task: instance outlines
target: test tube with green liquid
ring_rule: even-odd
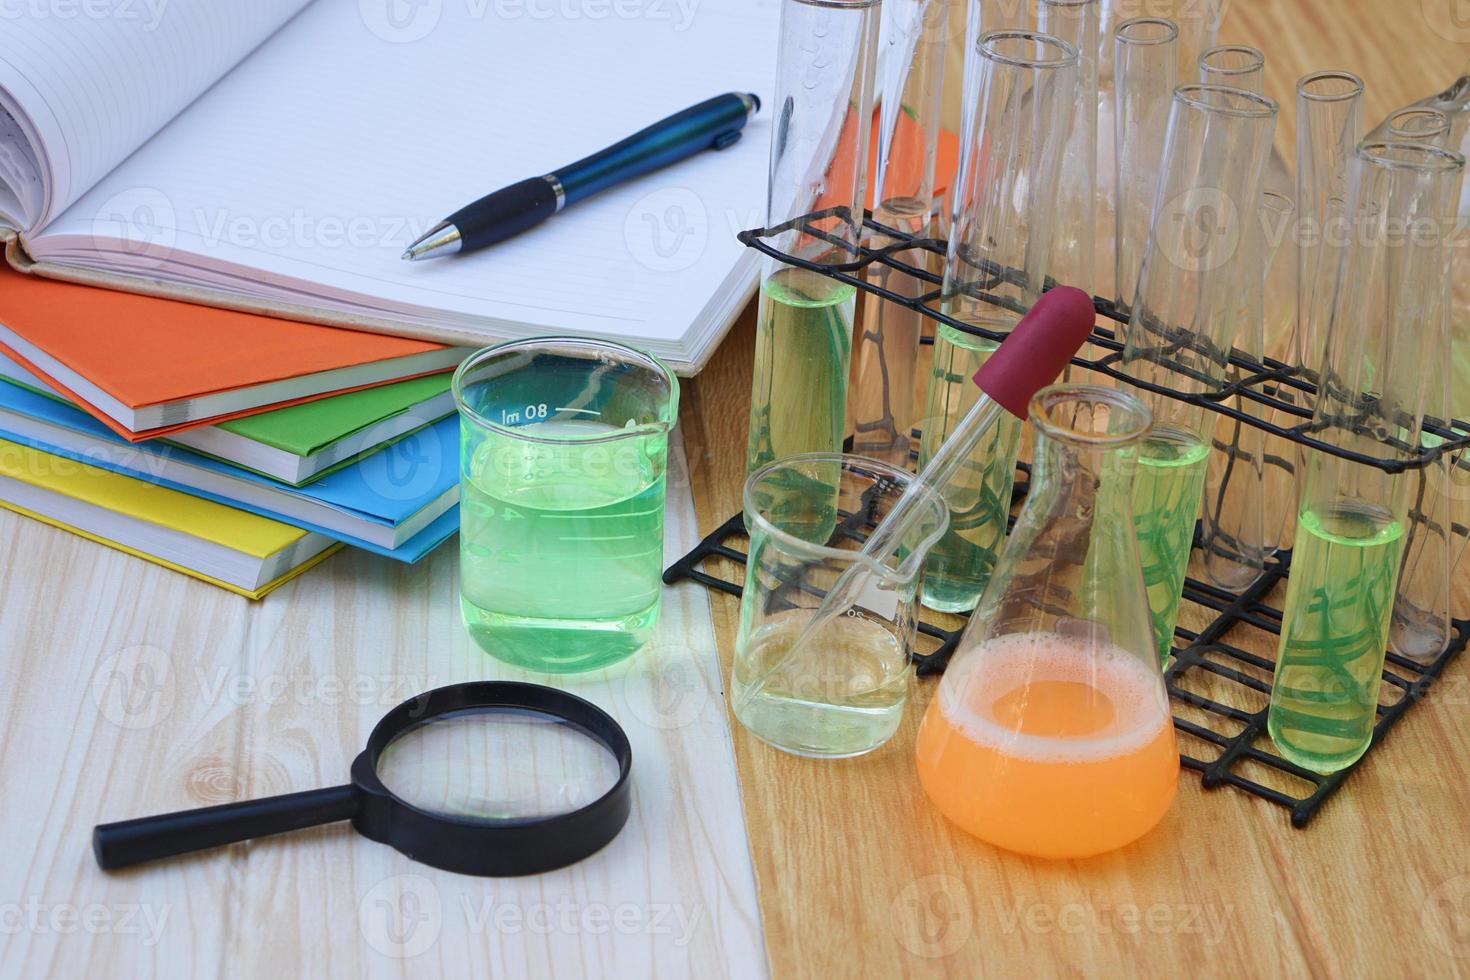
[[[1125,333],[1124,368],[1144,383],[1193,394],[1214,390],[1224,382],[1232,343],[1243,325],[1240,298],[1245,272],[1252,267],[1249,230],[1257,219],[1263,176],[1275,128],[1278,105],[1267,97],[1229,87],[1189,83],[1174,90],[1155,201],[1135,299]],[[1170,653],[1206,473],[1215,416],[1201,407],[1140,388],[1155,421],[1139,450],[1139,470],[1134,487],[1134,516],[1159,655],[1165,661]]]
[[[1421,419],[1433,373],[1425,364],[1448,359],[1446,239],[1452,232],[1464,157],[1425,143],[1368,141],[1358,147],[1352,167],[1345,213],[1348,219],[1347,252],[1337,270],[1314,420],[1317,438],[1340,448],[1382,458],[1403,460],[1420,443]],[[1317,773],[1335,773],[1355,763],[1371,744],[1404,542],[1412,474],[1397,474],[1317,450],[1308,456],[1268,717],[1268,730],[1281,757]]]
[[[1026,30],[989,31],[980,38],[969,72],[975,86],[974,117],[965,128],[961,178],[955,196],[941,302],[942,312],[962,323],[1006,335],[1041,295],[1051,254],[1055,212],[1067,126],[1074,109],[1079,55],[1076,46],[1053,36]],[[930,553],[923,579],[923,604],[939,611],[957,612],[974,608],[984,590],[1004,539],[1021,426],[1019,419],[1002,417],[946,490],[951,527]],[[981,394],[971,379],[1000,343],[943,323],[937,327],[919,457],[922,469]]]
[[[767,227],[773,228],[810,214],[816,215],[774,236],[770,243],[785,253],[822,266],[853,261],[861,239],[880,12],[879,0],[782,0],[767,207]],[[770,259],[761,277],[747,459],[749,473],[774,460],[805,452],[840,452],[844,437],[856,288],[816,272]]]

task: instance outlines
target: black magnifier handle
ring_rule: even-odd
[[[93,831],[93,849],[100,868],[109,870],[231,843],[353,818],[359,808],[359,798],[353,784],[340,786],[99,825]]]

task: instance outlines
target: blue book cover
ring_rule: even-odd
[[[84,410],[0,380],[0,434],[16,442],[267,516],[397,560],[416,561],[458,530],[458,418],[452,415],[312,484],[298,488],[239,467],[159,441],[129,444]],[[43,430],[46,425],[67,430],[85,439],[65,438]]]

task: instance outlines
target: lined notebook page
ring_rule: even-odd
[[[70,3],[14,3],[12,14],[0,19],[0,87],[10,96],[2,101],[40,144],[36,149],[45,191],[39,214],[27,215],[33,228],[63,210],[174,117],[298,11],[308,0],[96,0]]]
[[[733,234],[763,222],[778,7],[774,0],[471,0],[405,6],[421,16],[391,23],[372,20],[356,0],[318,0],[78,203],[30,247],[39,258],[82,263],[142,203],[159,226],[127,229],[154,250],[116,241],[113,262],[158,278],[185,279],[337,309],[386,312],[409,321],[484,324],[487,337],[565,330],[629,338],[681,360],[682,340],[746,253]],[[409,242],[444,216],[504,184],[563,166],[696,101],[730,90],[755,91],[766,103],[733,148],[707,153],[589,199],[502,246],[449,260],[407,263],[398,258]]]

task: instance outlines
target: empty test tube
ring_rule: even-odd
[[[1121,23],[1114,34],[1115,124],[1114,140],[1115,156],[1115,262],[1114,295],[1120,311],[1131,310],[1138,283],[1163,152],[1173,91],[1176,83],[1178,27],[1172,21],[1156,18],[1138,18]]]
[[[1452,529],[1459,512],[1454,455],[1447,454],[1405,477],[1412,485],[1404,549],[1388,642],[1393,652],[1420,663],[1432,663],[1449,645],[1452,635],[1451,599],[1452,571],[1461,539]],[[1391,113],[1374,132],[1385,132],[1390,139],[1447,148],[1453,131],[1449,114],[1434,106],[1415,105]],[[1443,357],[1427,356],[1424,365],[1429,377],[1425,413],[1444,421],[1454,417],[1451,382],[1453,350],[1449,348]],[[1441,443],[1441,437],[1425,432],[1420,439],[1427,448]],[[1449,278],[1453,283],[1453,249],[1445,257],[1451,264]],[[1453,316],[1453,299],[1445,304],[1445,315]]]
[[[1057,223],[1053,236],[1053,253],[1048,274],[1059,282],[1079,288],[1091,295],[1099,291],[1093,275],[1097,235],[1098,69],[1100,0],[1038,0],[1037,18],[1039,31],[1064,40],[1077,48],[1079,57],[1073,105],[1060,178]]]
[[[873,217],[880,224],[921,239],[929,234],[934,200],[934,178],[952,0],[885,0],[882,17],[882,79],[880,104],[878,169]],[[918,416],[916,396],[923,318],[917,311],[871,296],[865,300],[863,323],[857,339],[848,409],[853,425],[853,451],[906,469],[909,463],[911,434]],[[867,273],[872,282],[904,297],[915,298],[932,289],[926,281],[887,265],[874,264]],[[931,252],[915,250],[898,254],[899,260],[924,269]],[[875,247],[892,244],[894,239],[878,233],[868,244]]]

